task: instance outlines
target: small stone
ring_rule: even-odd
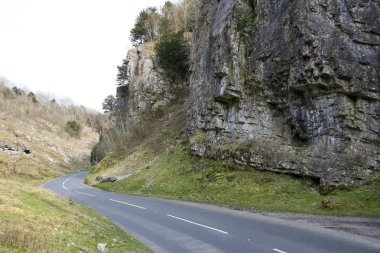
[[[106,176],[100,175],[96,177],[96,181],[103,182],[105,177]]]
[[[97,246],[97,250],[103,253],[106,252],[107,252],[107,247],[106,249],[107,243],[98,243]]]
[[[321,203],[324,208],[331,208],[335,205],[337,204],[336,198],[334,197],[326,197],[328,198],[324,198]]]
[[[115,177],[109,177],[108,180],[109,182],[113,182],[117,181],[117,178]]]

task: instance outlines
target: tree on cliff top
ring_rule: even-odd
[[[161,16],[157,13],[157,9],[154,7],[148,7],[140,12],[136,19],[136,21],[134,27],[131,31],[130,36],[132,43],[136,46],[145,42],[155,40],[158,36],[159,24]]]
[[[159,13],[155,7],[149,7],[141,11],[137,17],[133,28],[130,33],[130,39],[133,45],[136,46],[145,42],[157,40],[165,33],[167,33],[167,29],[173,33],[183,30],[186,32],[191,32],[194,30],[200,7],[202,0],[183,0],[174,5],[171,1],[166,1]]]

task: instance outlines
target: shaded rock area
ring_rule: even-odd
[[[10,155],[19,155],[22,153],[28,154],[28,155],[32,153],[32,150],[29,148],[24,146],[20,146],[15,144],[3,143],[5,142],[0,141],[0,152],[4,152]]]
[[[322,192],[335,187],[362,184],[379,172],[380,156],[380,10],[378,1],[308,0],[289,1],[269,0],[258,0],[254,6],[248,6],[244,0],[212,0],[204,3],[198,25],[193,36],[189,107],[190,114],[187,126],[193,136],[199,135],[191,150],[193,154],[221,159],[232,158],[235,162],[248,165],[254,168],[312,177],[319,180]],[[255,20],[252,29],[253,39],[247,43],[238,36],[236,28],[238,19],[249,7]]]

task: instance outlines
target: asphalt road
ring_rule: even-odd
[[[380,253],[380,245],[374,243],[346,233],[268,217],[262,215],[201,204],[152,198],[134,196],[109,192],[87,186],[83,182],[86,172],[61,177],[48,182],[42,186],[60,195],[65,196],[78,203],[91,207],[140,240],[155,252],[170,252],[177,253],[196,252],[267,253],[353,253]]]

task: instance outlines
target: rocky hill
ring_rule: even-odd
[[[213,0],[202,4],[192,41],[188,104],[187,131],[191,138],[191,154],[218,159],[232,159],[237,163],[257,169],[304,176],[318,180],[322,192],[334,187],[363,184],[380,173],[380,81],[379,77],[380,57],[380,10],[377,2],[307,0],[303,1],[271,1]],[[119,125],[131,125],[135,116],[148,109],[153,110],[171,103],[175,98],[168,89],[167,81],[162,76],[151,46],[143,45],[128,52],[128,84],[118,88],[118,105]]]

